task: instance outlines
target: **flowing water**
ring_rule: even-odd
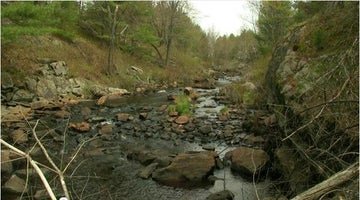
[[[150,179],[145,180],[137,177],[137,173],[144,167],[138,162],[126,159],[126,152],[135,147],[142,147],[146,149],[166,151],[175,154],[190,151],[203,151],[202,145],[213,145],[221,158],[229,151],[241,145],[241,143],[232,144],[223,140],[215,139],[211,140],[194,138],[178,137],[172,138],[174,134],[170,134],[170,139],[165,139],[161,136],[166,128],[166,124],[161,118],[164,114],[157,109],[162,105],[167,105],[171,103],[167,99],[167,95],[181,93],[181,89],[168,92],[162,92],[144,96],[132,96],[120,98],[109,103],[107,107],[97,106],[91,101],[82,103],[72,108],[72,116],[71,121],[83,121],[79,114],[82,107],[90,107],[92,111],[91,118],[92,130],[88,133],[75,133],[69,130],[68,146],[65,152],[59,147],[58,154],[72,155],[81,142],[94,137],[98,134],[98,127],[105,124],[113,124],[115,136],[112,140],[97,140],[98,144],[93,140],[94,144],[85,147],[77,156],[71,167],[70,183],[73,199],[132,199],[136,200],[155,199],[162,200],[171,199],[196,200],[204,199],[212,193],[227,189],[234,193],[237,200],[249,200],[266,197],[271,183],[268,179],[263,180],[249,181],[232,172],[228,166],[221,170],[216,169],[213,175],[219,178],[213,185],[191,188],[176,188],[161,185]],[[200,119],[203,125],[212,124],[214,133],[221,131],[224,125],[217,121],[217,117],[224,105],[217,102],[214,98],[219,92],[219,88],[213,89],[195,89],[200,95],[195,104],[194,116]],[[135,119],[131,122],[119,124],[114,116],[118,113],[129,113],[136,114],[146,109],[152,119],[143,121]],[[232,118],[225,122],[235,127],[241,127],[241,118]],[[151,137],[145,137],[138,135],[133,129],[152,133]],[[221,79],[218,84],[220,87],[239,78],[232,79]],[[68,122],[57,120],[57,125]],[[234,134],[242,131],[234,130]]]

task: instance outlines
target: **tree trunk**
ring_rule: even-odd
[[[163,67],[164,65],[164,61],[162,56],[159,50],[154,44],[150,43],[150,45],[154,48],[158,55],[160,60],[160,66]]]
[[[176,17],[176,13],[178,9],[179,3],[181,2],[177,1],[171,1],[170,4],[170,22],[169,22],[167,38],[166,49],[165,66],[167,66],[169,65],[170,57],[170,51],[172,42],[175,17]]]
[[[108,59],[107,74],[110,75],[114,73],[114,60],[113,58],[114,56],[116,33],[117,19],[118,5],[116,5],[115,10],[113,14],[113,17],[112,15],[110,7],[110,4],[107,5],[108,10],[108,14],[110,22],[111,28],[110,39],[109,48]]]
[[[335,187],[344,183],[352,179],[353,178],[358,176],[359,170],[359,162],[357,162],[349,167],[343,171],[337,173],[332,176],[326,180],[318,184],[304,192],[291,199],[292,200],[307,200],[318,199],[323,195],[334,189],[334,187]]]

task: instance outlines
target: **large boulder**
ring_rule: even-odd
[[[231,161],[231,169],[236,172],[243,174],[246,176],[252,176],[253,174],[257,174],[263,170],[270,158],[269,157],[266,152],[260,149],[256,149],[245,147],[239,147],[234,150],[230,151],[225,154],[225,159]]]
[[[215,157],[217,156],[215,152],[207,152],[205,151],[203,152],[183,153],[176,156],[171,164],[167,167],[156,170],[152,175],[153,179],[158,182],[167,185],[177,187],[184,187],[195,186],[206,183],[208,177],[212,172],[215,166]]]

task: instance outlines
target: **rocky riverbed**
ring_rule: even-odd
[[[52,179],[56,174],[45,167],[47,162],[35,141],[32,129],[41,140],[56,164],[62,169],[70,162],[65,178],[73,199],[245,199],[263,198],[272,195],[270,176],[272,155],[269,151],[272,142],[269,134],[257,134],[263,130],[271,129],[276,123],[276,118],[263,112],[233,106],[221,95],[218,87],[210,87],[206,89],[188,87],[146,94],[128,95],[123,90],[114,88],[103,89],[99,100],[79,101],[64,98],[55,100],[36,99],[29,103],[24,103],[13,101],[2,106],[2,139],[29,154],[36,160],[43,164],[42,168],[57,195],[63,195],[56,179]],[[2,152],[2,197],[6,199],[15,199],[22,195],[26,199],[42,199],[47,197],[42,185],[33,171],[26,171],[27,167],[26,161],[3,147]],[[168,111],[169,105],[174,104],[173,97],[184,93],[193,97],[193,110],[191,116],[180,116]],[[58,65],[61,67],[45,68],[46,76],[61,76],[65,73],[55,71],[65,65]],[[226,77],[218,80],[217,85],[221,86],[239,78]],[[49,75],[48,70],[53,70]]]
[[[62,166],[76,156],[69,169],[67,180],[72,190],[73,198],[100,199],[204,199],[212,193],[229,190],[231,194],[226,193],[221,195],[234,195],[234,199],[254,199],[256,194],[262,197],[269,195],[270,182],[266,175],[270,165],[270,156],[263,150],[267,142],[267,138],[247,132],[243,123],[247,114],[257,111],[242,109],[228,108],[226,115],[220,111],[223,106],[216,98],[217,89],[193,89],[200,94],[195,102],[193,116],[185,117],[169,115],[167,107],[174,102],[168,100],[168,96],[182,93],[184,90],[156,93],[150,95],[126,96],[106,101],[105,105],[97,105],[97,101],[85,101],[74,105],[47,103],[43,102],[44,106],[37,106],[32,109],[18,106],[23,109],[22,115],[26,116],[26,112],[34,111],[28,122],[22,121],[4,121],[2,138],[7,141],[11,141],[25,151],[32,147],[34,140],[29,126],[35,126],[36,120],[40,120],[35,130],[54,159]],[[18,171],[24,171],[26,166],[24,161],[8,162],[11,166],[8,170],[4,169],[3,180],[11,180],[12,175],[20,178],[21,182],[25,182],[25,176]],[[30,184],[25,195],[29,198],[43,190],[41,185],[34,175],[34,180],[30,179]],[[20,188],[11,189],[8,182],[4,181],[4,197],[15,196],[22,192],[24,185],[15,185]],[[32,152],[34,158],[44,162],[44,158],[36,147]],[[260,117],[263,125],[271,125],[271,116],[264,115]],[[48,172],[48,176],[53,176],[53,172]],[[254,177],[256,184],[252,184]],[[13,159],[14,154],[8,158]],[[80,147],[80,151],[75,154]]]

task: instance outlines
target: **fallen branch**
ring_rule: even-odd
[[[29,162],[37,173],[42,181],[45,187],[45,188],[49,195],[52,200],[56,200],[56,197],[51,188],[46,178],[40,168],[38,167],[37,162],[32,159],[30,155],[22,151],[17,148],[6,142],[2,139],[0,139],[1,144],[20,155],[25,157]]]
[[[334,189],[334,187],[335,187],[344,183],[352,179],[353,177],[358,176],[359,171],[359,162],[355,162],[357,163],[353,164],[346,169],[342,171],[335,174],[329,178],[304,192],[298,195],[291,199],[292,200],[308,200],[317,199],[323,195]]]
[[[32,132],[34,137],[41,149],[46,158],[49,162],[53,168],[57,173],[59,177],[60,181],[65,197],[69,200],[70,200],[70,196],[67,188],[66,183],[64,179],[63,171],[60,170],[49,155],[46,149],[41,142],[37,136],[36,131],[35,131],[39,121],[38,119],[35,125],[32,129]],[[26,120],[30,127],[31,127],[29,122]]]

